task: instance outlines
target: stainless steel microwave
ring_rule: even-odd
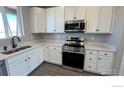
[[[64,31],[68,33],[69,32],[85,32],[85,21],[83,20],[67,20],[66,22],[65,20]]]

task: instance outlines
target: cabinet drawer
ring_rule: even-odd
[[[85,63],[84,70],[94,72],[96,72],[97,68],[96,70],[96,64],[90,63]]]
[[[99,55],[106,56],[113,56],[113,53],[109,52],[99,52]]]
[[[92,63],[96,64],[97,62],[97,55],[86,55],[85,60],[86,63]]]
[[[93,54],[93,55],[97,54],[97,51],[89,50],[88,51],[87,49],[86,54]]]

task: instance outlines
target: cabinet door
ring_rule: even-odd
[[[41,46],[38,48],[39,56],[39,60],[40,64],[44,61],[43,56],[43,46]]]
[[[67,20],[71,20],[75,19],[76,15],[76,6],[65,6],[65,22]]]
[[[86,13],[86,7],[82,6],[77,6],[76,8],[77,14],[76,15],[77,19],[85,19]]]
[[[96,72],[97,70],[97,64],[91,63],[85,63],[84,70],[92,72]]]
[[[12,63],[13,64],[8,65],[9,73],[10,76],[24,76],[29,74],[28,63],[26,58],[24,57],[25,58],[21,58],[21,59],[17,61]]]
[[[97,70],[97,55],[95,55],[89,54],[91,55],[86,54],[85,58],[84,69],[87,71],[96,72]],[[87,52],[89,52],[88,50]],[[96,50],[96,52],[97,52],[97,51]]]
[[[111,6],[103,6],[105,7],[100,7],[100,11],[99,16],[100,14],[99,23],[99,32],[102,33],[110,33],[111,31],[110,30],[112,18],[113,12],[113,7]]]
[[[34,51],[36,52],[32,52],[32,54],[31,54],[27,57],[29,65],[29,70],[30,72],[34,70],[39,64],[40,66],[39,58],[38,51]]]
[[[41,8],[39,8],[33,7],[35,8],[31,8],[30,11],[31,21],[32,33],[37,33],[46,32],[46,27],[45,18],[46,20],[45,15],[45,10]]]
[[[96,29],[98,29],[97,24],[98,19],[99,7],[97,6],[90,6],[92,7],[87,7],[86,18],[87,22],[86,27],[86,32],[89,33],[87,32],[92,33],[99,31]]]
[[[86,63],[90,63],[97,64],[97,55],[86,55],[85,58]]]
[[[49,49],[49,58],[50,62],[56,64],[61,65],[62,63],[62,58],[61,49],[57,47],[52,47],[52,45]]]
[[[104,75],[105,74],[111,75],[112,71],[112,57],[99,56],[98,59],[98,64],[97,71],[102,74]]]
[[[49,55],[48,57],[49,51],[49,47],[47,46],[43,46],[43,55],[44,59],[43,57],[44,61],[50,62],[49,61]]]
[[[50,8],[46,9],[46,18],[47,32],[49,33],[56,32],[55,23],[55,8]]]
[[[56,11],[55,15],[56,13],[56,20],[55,18],[56,24],[56,32],[59,33],[64,33],[64,7],[55,7]]]

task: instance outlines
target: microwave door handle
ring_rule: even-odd
[[[79,23],[78,30],[80,30],[80,21]]]

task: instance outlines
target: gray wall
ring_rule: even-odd
[[[119,73],[121,62],[122,57],[124,49],[124,7],[117,7],[116,16],[115,15],[115,20],[113,28],[113,33],[109,36],[107,36],[105,41],[110,44],[116,47],[117,49],[116,59],[114,65],[114,72],[115,74],[119,74]]]

